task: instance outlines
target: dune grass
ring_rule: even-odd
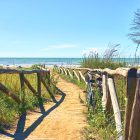
[[[32,92],[28,89],[26,85],[25,86],[25,101],[24,110],[22,109],[20,105],[19,105],[9,97],[8,97],[2,92],[0,92],[0,128],[1,130],[6,128],[7,129],[11,127],[16,121],[15,121],[23,112],[24,111],[33,110],[39,105],[39,101],[38,101],[37,97],[34,96]],[[20,99],[21,97],[22,96],[23,96],[22,92],[20,88],[20,84],[19,75],[17,74],[0,74],[0,82],[5,85],[8,89],[12,90]],[[35,90],[37,91],[37,78],[36,74],[25,74],[25,76],[29,81]],[[45,87],[41,84],[41,95],[43,102],[50,100],[50,96],[47,91]],[[50,89],[54,95],[56,92],[56,88],[55,90],[54,86],[50,86]],[[52,76],[51,78],[55,83],[55,80]]]
[[[86,128],[84,132],[84,134],[87,140],[95,139],[112,140],[116,139],[117,135],[115,128],[115,123],[114,118],[113,109],[111,109],[111,112],[103,112],[101,100],[102,96],[96,88],[93,89],[96,96],[97,102],[96,107],[94,112],[91,110],[90,109],[87,115],[87,116],[89,127]],[[103,57],[99,57],[99,54],[94,52],[91,52],[88,56],[84,56],[82,61],[81,63],[81,67],[88,68],[96,69],[100,68],[102,69],[106,68],[115,69],[119,67],[126,67],[126,63],[124,62],[116,62],[112,59],[117,56],[116,55],[117,49],[115,49],[114,47],[106,50],[102,56]],[[125,108],[126,100],[125,102],[126,92],[126,79],[120,76],[115,76],[114,78],[118,100],[121,112],[122,120],[123,123],[124,121]],[[106,117],[105,115],[106,113]]]
[[[126,65],[126,63],[125,62],[121,62],[117,61],[117,62],[112,59],[115,58],[119,57],[117,53],[118,50],[116,49],[117,45],[114,45],[114,46],[107,49],[105,51],[103,54],[100,54],[96,52],[90,52],[87,56],[86,54],[84,55],[81,63],[81,67],[88,68],[96,69],[100,68],[102,69],[106,68],[115,69],[119,67],[125,67]]]
[[[95,92],[96,102],[96,106],[94,111],[93,112],[91,108],[87,114],[87,118],[89,126],[85,128],[84,133],[86,139],[89,140],[93,139],[98,140],[98,139],[105,140],[112,140],[117,139],[117,135],[114,116],[112,105],[111,107],[111,111],[109,112],[104,112],[102,107],[102,103],[101,98],[102,100],[102,95],[97,88],[93,88],[94,94]],[[120,76],[115,76],[114,78],[116,90],[118,98],[118,101],[121,113],[122,121],[122,125],[124,122],[125,113],[126,97],[126,80],[124,77]],[[122,132],[123,134],[123,131]]]

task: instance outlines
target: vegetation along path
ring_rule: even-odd
[[[84,128],[86,125],[86,117],[84,113],[85,111],[86,113],[86,106],[82,103],[81,102],[81,97],[84,101],[85,96],[83,92],[80,88],[75,85],[60,78],[59,77],[58,83],[57,85],[63,93],[62,94],[57,96],[56,98],[58,102],[56,103],[51,103],[44,105],[44,113],[41,113],[39,109],[36,110],[23,115],[21,121],[17,122],[19,123],[19,128],[15,127],[15,130],[11,130],[4,134],[5,135],[0,135],[0,139],[4,139],[7,135],[10,139],[29,139],[33,140],[35,139],[60,140],[83,140],[82,132]]]

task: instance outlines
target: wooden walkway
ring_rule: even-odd
[[[86,120],[86,116],[84,114],[87,110],[85,105],[84,104],[80,102],[80,100],[79,95],[84,101],[85,97],[85,93],[75,85],[64,80],[60,78],[59,79],[57,86],[61,89],[59,90],[63,91],[62,95],[58,95],[56,98],[58,102],[59,103],[51,103],[44,105],[45,112],[42,114],[38,108],[36,111],[29,112],[26,114],[24,114],[19,122],[18,127],[16,127],[12,130],[7,131],[7,133],[0,135],[0,140],[9,139],[24,140],[22,139],[37,140],[84,140],[82,132],[84,128],[87,124]]]

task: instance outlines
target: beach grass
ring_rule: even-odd
[[[94,112],[91,108],[87,114],[87,118],[89,126],[86,127],[84,131],[84,135],[87,140],[95,139],[112,140],[117,139],[117,133],[116,131],[115,120],[112,106],[110,112],[103,111],[102,104],[102,95],[99,91],[98,89],[93,88],[94,94],[95,92],[96,100],[96,106],[94,110]],[[124,77],[120,76],[115,76],[114,78],[116,90],[119,105],[121,114],[122,124],[124,124],[125,113],[126,101],[126,80]],[[121,129],[123,130],[123,128]],[[123,131],[121,132],[123,133]]]
[[[4,94],[4,93],[0,91],[0,107],[1,105],[0,112],[0,129],[7,129],[13,126],[12,125],[13,123],[14,125],[16,121],[15,120],[24,112],[22,111],[34,110],[39,105],[39,101],[37,97],[33,95],[33,93],[28,89],[26,85],[25,86],[25,97],[24,110],[22,109],[20,105],[19,105],[9,97]],[[23,94],[21,90],[20,85],[19,75],[17,74],[0,74],[0,83],[4,84],[7,88],[14,92],[19,98],[22,98]],[[25,76],[31,84],[33,88],[37,91],[37,75],[35,74],[25,74]],[[42,101],[45,102],[50,101],[50,96],[47,91],[45,87],[42,84],[41,87],[41,93]],[[56,95],[56,91],[55,87],[51,86],[50,85],[50,89],[54,95],[55,93]],[[50,78],[53,79],[54,82],[56,80],[52,77]]]
[[[103,54],[100,54],[96,52],[92,52],[92,51],[88,54],[86,54],[84,55],[82,60],[81,63],[81,67],[85,68],[100,69],[100,68],[102,69],[106,68],[115,69],[119,67],[126,67],[126,63],[121,61],[114,61],[113,58],[115,58],[119,57],[117,53],[118,49],[117,51],[116,46],[117,45],[113,46],[105,50]]]
[[[117,135],[115,128],[115,123],[114,118],[113,109],[111,109],[111,112],[103,112],[101,99],[102,97],[98,89],[93,88],[95,93],[97,102],[96,105],[95,111],[89,110],[87,116],[89,127],[86,128],[84,134],[87,140],[96,139],[100,139],[100,138],[104,140],[112,140],[116,139]],[[106,50],[102,56],[103,57],[99,57],[99,54],[92,52],[88,55],[83,57],[83,59],[81,63],[81,67],[87,68],[98,69],[102,69],[106,68],[115,69],[119,67],[126,67],[126,63],[124,62],[115,62],[113,59],[117,51],[115,48],[111,48],[107,50]],[[120,76],[114,76],[114,78],[118,100],[121,112],[122,120],[123,123],[124,121],[125,108],[126,100],[126,80],[124,77]],[[106,118],[105,116],[106,113]]]

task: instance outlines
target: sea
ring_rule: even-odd
[[[8,66],[13,65],[20,66],[24,66],[36,64],[44,64],[49,66],[58,65],[62,66],[65,65],[80,65],[81,61],[82,63],[82,58],[0,58],[0,65]],[[112,60],[122,62],[126,62],[126,63],[131,65],[132,64],[135,62],[135,58],[115,58]],[[140,65],[140,58],[137,58],[137,64]]]
[[[23,66],[27,66],[37,64],[44,64],[49,66],[58,65],[80,65],[80,64],[82,60],[82,58],[0,58],[0,65],[8,66],[12,65]]]

